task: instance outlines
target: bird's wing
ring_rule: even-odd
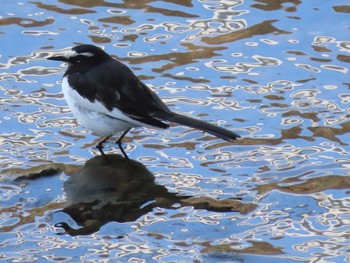
[[[159,97],[155,94],[142,82],[134,75],[130,69],[118,61],[111,59],[112,60],[102,66],[92,68],[89,72],[78,72],[67,75],[68,79],[69,85],[73,87],[73,95],[78,104],[93,111],[97,111],[122,120],[121,112],[126,115],[126,121],[135,120],[155,127],[166,128],[169,126],[156,118],[171,112],[167,106],[161,101]]]

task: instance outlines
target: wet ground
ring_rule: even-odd
[[[5,1],[0,9],[0,128],[1,209],[0,222],[0,259],[7,262],[303,262],[350,262],[350,206],[349,115],[350,91],[349,70],[350,54],[348,1],[206,1],[101,1],[52,0],[48,1]],[[221,126],[239,133],[243,138],[233,144],[189,128],[174,125],[167,131],[133,129],[125,139],[124,146],[132,161],[124,161],[113,141],[107,144],[108,160],[102,159],[94,147],[99,138],[78,125],[66,105],[61,92],[60,81],[66,67],[45,59],[80,43],[90,43],[100,46],[126,64],[174,110]]]

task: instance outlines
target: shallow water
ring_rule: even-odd
[[[349,262],[350,167],[348,138],[350,130],[349,116],[350,86],[349,78],[350,44],[348,36],[349,7],[347,1],[191,1],[91,1],[5,1],[0,10],[0,35],[2,39],[0,54],[0,115],[1,221],[0,259],[11,262],[212,262]],[[124,146],[130,157],[142,165],[141,174],[146,176],[148,195],[142,194],[143,202],[134,196],[135,188],[115,206],[108,206],[101,210],[101,204],[73,207],[74,215],[67,212],[67,207],[84,196],[80,189],[87,189],[86,198],[93,196],[109,201],[120,189],[104,190],[103,185],[111,179],[91,176],[85,185],[63,183],[81,174],[80,167],[99,152],[93,147],[100,139],[78,125],[68,109],[61,93],[60,81],[66,65],[46,60],[48,56],[61,52],[79,43],[92,43],[101,47],[127,65],[175,111],[215,123],[239,133],[243,138],[236,142],[229,143],[195,130],[174,125],[167,131],[136,129],[128,133]],[[111,141],[105,150],[118,154],[117,148]],[[20,175],[33,175],[28,178],[13,181]],[[137,189],[145,190],[142,183],[136,180]],[[120,205],[133,204],[133,210]]]

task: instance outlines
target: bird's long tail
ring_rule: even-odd
[[[216,136],[222,139],[229,141],[235,140],[241,136],[229,130],[228,130],[209,123],[179,114],[172,112],[172,113],[164,117],[163,118],[163,119],[183,125],[198,129]]]

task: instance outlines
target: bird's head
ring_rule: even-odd
[[[69,66],[72,66],[80,64],[84,65],[93,64],[99,63],[110,58],[110,56],[105,52],[97,46],[84,44],[82,45],[78,45],[67,51],[62,55],[54,56],[47,59],[52,60],[60,61],[68,63]]]

